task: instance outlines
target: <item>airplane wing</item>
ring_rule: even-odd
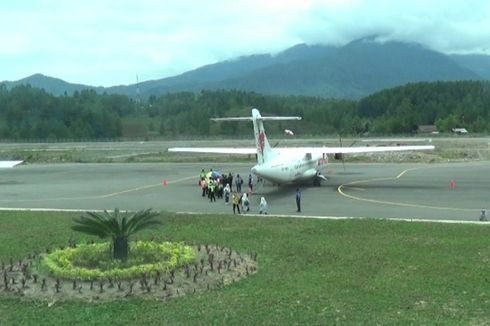
[[[236,148],[214,147],[176,147],[174,148],[168,148],[168,152],[176,152],[199,153],[204,153],[227,154],[240,154],[244,155],[249,154],[256,154],[257,150],[254,148]]]
[[[433,150],[435,146],[429,145],[421,145],[417,146],[374,146],[352,147],[301,147],[279,148],[274,148],[274,151],[280,154],[306,153],[325,154],[335,154],[340,153],[345,154],[364,153],[387,152],[402,151],[425,150]],[[248,148],[210,147],[174,147],[167,150],[171,152],[204,153],[227,154],[248,155],[257,153],[256,149],[252,147]]]
[[[275,116],[269,117],[265,116],[261,116],[255,119],[258,119],[256,120],[269,121],[281,121],[298,120],[302,120],[302,118],[298,116]],[[211,118],[210,120],[218,122],[221,121],[253,121],[253,117],[226,117],[224,118]]]
[[[0,168],[11,168],[16,166],[24,162],[25,161],[0,161]]]
[[[386,152],[403,151],[426,150],[433,150],[435,146],[431,145],[420,145],[418,146],[374,146],[352,147],[302,147],[280,148],[275,148],[274,151],[283,154],[297,153],[300,152],[316,154],[339,154],[337,153],[346,154],[365,153]]]

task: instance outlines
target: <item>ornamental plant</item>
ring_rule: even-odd
[[[74,248],[57,249],[44,257],[42,263],[53,276],[66,279],[92,280],[97,279],[128,279],[140,276],[142,274],[149,274],[159,272],[165,273],[182,266],[194,262],[196,258],[196,254],[194,249],[181,243],[175,243],[167,242],[159,243],[139,241],[130,243],[131,252],[127,261],[111,260],[106,253],[110,246],[110,243],[82,244]]]
[[[101,238],[111,238],[113,251],[112,257],[119,260],[126,261],[129,253],[129,237],[137,232],[155,225],[162,224],[156,218],[159,214],[150,210],[152,209],[141,210],[137,212],[127,212],[121,213],[117,207],[113,213],[106,211],[102,213],[94,212],[86,212],[86,215],[74,219],[75,225],[71,226],[73,230],[92,235],[98,236]]]

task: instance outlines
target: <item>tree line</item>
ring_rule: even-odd
[[[490,81],[467,81],[445,82],[432,82],[414,83],[379,92],[360,100],[357,106],[356,114],[361,118],[370,123],[370,131],[377,133],[406,133],[415,131],[419,125],[436,125],[438,130],[442,132],[449,132],[452,128],[463,127],[472,132],[482,133],[490,131],[490,122],[489,118],[490,108]]]
[[[280,122],[268,124],[267,129],[271,135],[282,134],[284,129],[294,129],[298,134],[319,135],[330,135],[334,134],[353,135],[381,134],[385,135],[414,133],[420,125],[436,125],[439,131],[446,132],[456,127],[465,127],[471,132],[485,133],[490,131],[490,83],[482,81],[459,81],[449,82],[413,83],[376,93],[357,101],[295,96],[274,96],[236,90],[225,90],[170,93],[159,97],[151,96],[142,103],[123,95],[97,94],[93,89],[77,92],[72,96],[53,96],[40,89],[24,86],[18,86],[10,90],[0,84],[0,136],[4,139],[26,139],[30,138],[45,139],[86,139],[115,138],[127,136],[124,129],[125,121],[132,120],[147,125],[140,137],[145,137],[149,131],[158,136],[171,138],[184,137],[221,137],[250,136],[250,125],[243,123],[215,123],[210,121],[211,117],[248,116],[252,107],[258,108],[263,115],[300,115],[304,120],[296,122]]]
[[[98,94],[93,90],[86,90],[79,92],[75,92],[73,96],[65,96],[57,97],[47,93],[42,89],[34,88],[28,85],[21,85],[13,88],[9,91],[5,86],[0,85],[0,137],[4,139],[82,139],[115,138],[122,136],[121,119],[134,111],[134,105],[130,99],[125,96],[116,95]]]
[[[159,131],[161,135],[173,137],[184,135],[204,135],[208,136],[223,135],[235,136],[240,135],[250,135],[250,126],[242,123],[213,123],[208,120],[212,117],[241,116],[250,115],[250,107],[257,107],[263,115],[297,115],[303,117],[302,122],[272,123],[267,126],[268,133],[282,133],[285,128],[292,129],[302,134],[317,135],[341,134],[346,135],[385,135],[406,134],[415,133],[420,125],[435,125],[440,132],[449,132],[456,127],[467,128],[470,132],[483,133],[490,132],[490,83],[483,81],[457,81],[455,82],[431,82],[413,83],[379,92],[357,101],[295,96],[272,96],[240,91],[203,91],[199,94],[189,93],[176,93],[158,97],[150,97],[148,115],[159,120]]]

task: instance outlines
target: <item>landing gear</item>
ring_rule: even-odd
[[[322,186],[321,185],[321,181],[323,180],[327,181],[327,178],[318,171],[317,172],[315,178],[313,180],[313,186],[318,187]]]
[[[321,179],[317,177],[316,176],[313,180],[313,186],[316,187],[320,187],[321,185]]]

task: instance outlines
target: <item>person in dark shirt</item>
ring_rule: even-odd
[[[301,193],[299,188],[296,189],[296,194],[295,199],[296,197],[297,212],[301,212]]]
[[[237,174],[235,182],[236,186],[236,191],[239,193],[241,193],[241,188],[243,183],[243,179],[241,178],[239,174]]]

